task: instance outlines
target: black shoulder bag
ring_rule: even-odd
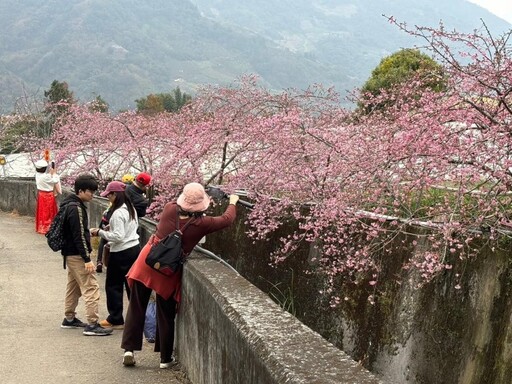
[[[172,232],[159,242],[153,245],[146,258],[146,264],[157,271],[167,276],[174,274],[181,269],[185,261],[185,256],[182,247],[182,235],[184,231],[194,218],[190,218],[180,231],[179,225],[179,213],[177,210],[176,225],[176,230]]]

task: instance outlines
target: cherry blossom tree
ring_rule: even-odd
[[[431,249],[412,262],[428,280],[444,268],[450,268],[454,258],[475,255],[479,249],[472,247],[485,241],[496,247],[498,234],[509,234],[502,226],[508,222],[510,199],[510,121],[511,64],[509,40],[511,31],[498,38],[493,38],[484,25],[481,32],[466,34],[445,31],[442,24],[439,29],[418,27],[410,29],[390,18],[390,22],[407,32],[422,39],[445,68],[448,84],[447,89],[439,93],[421,89],[421,81],[412,81],[386,93],[381,100],[396,100],[388,110],[376,113],[358,122],[371,125],[375,132],[392,144],[386,153],[391,156],[392,174],[395,181],[391,187],[395,208],[390,213],[402,218],[403,222],[420,221],[436,228],[430,235]],[[426,199],[430,204],[422,203]]]
[[[184,183],[191,181],[220,185],[227,191],[244,189],[256,205],[250,216],[250,235],[257,240],[266,238],[291,220],[297,228],[282,238],[273,255],[276,262],[292,256],[299,247],[312,246],[318,249],[317,266],[333,285],[338,276],[350,276],[354,280],[378,287],[383,260],[375,254],[388,254],[400,235],[412,233],[414,243],[421,241],[430,244],[423,252],[417,251],[406,265],[427,282],[459,259],[476,255],[483,241],[496,246],[499,234],[506,234],[510,201],[512,141],[510,137],[512,73],[508,34],[494,40],[484,28],[484,33],[464,34],[429,28],[409,28],[389,18],[400,28],[424,40],[443,65],[446,88],[439,93],[424,85],[425,77],[412,77],[404,84],[398,84],[371,97],[353,94],[354,103],[387,106],[381,109],[363,108],[365,114],[343,108],[335,91],[315,85],[304,91],[289,90],[276,94],[258,86],[255,76],[244,77],[232,87],[205,86],[189,104],[176,113],[141,114],[126,112],[115,116],[94,111],[86,106],[72,105],[67,115],[60,117],[48,141],[39,143],[40,148],[53,148],[62,167],[72,172],[91,171],[103,180],[117,179],[130,170],[143,170],[152,173],[158,194],[152,207],[152,216],[157,218],[163,204],[178,193]],[[425,227],[425,231],[411,231],[416,227]]]

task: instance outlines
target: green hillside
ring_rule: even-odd
[[[202,84],[229,84],[243,74],[251,73],[259,75],[263,85],[276,90],[293,87],[304,88],[313,83],[332,85],[342,91],[361,85],[383,56],[411,43],[405,36],[385,22],[381,14],[386,5],[408,10],[403,19],[434,21],[460,10],[446,6],[440,1],[426,1],[420,6],[403,1],[384,1],[304,0],[275,2],[263,0],[248,1],[194,0],[195,5],[186,0],[153,0],[149,1],[117,0],[50,0],[43,2],[32,0],[3,0],[0,5],[0,112],[11,112],[16,99],[23,95],[41,95],[53,80],[66,81],[80,101],[89,101],[100,95],[116,110],[136,107],[134,100],[151,93],[168,92],[178,86],[191,95]],[[502,28],[509,25],[490,15],[490,25]],[[472,28],[479,26],[478,18],[465,18],[464,23]],[[479,8],[463,0],[454,0],[453,3],[467,3],[470,10]],[[441,4],[436,9],[431,3]]]

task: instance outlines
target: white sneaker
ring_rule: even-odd
[[[170,362],[162,363],[161,361],[160,365],[160,369],[167,369],[172,367],[178,364],[177,363],[176,358],[172,357]]]
[[[131,351],[125,351],[123,358],[123,365],[126,366],[134,366],[135,364],[134,353]]]

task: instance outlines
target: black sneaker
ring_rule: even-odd
[[[90,324],[86,326],[83,332],[84,335],[89,336],[104,336],[112,334],[113,330],[111,329],[106,329],[102,327],[97,323],[93,324]]]
[[[102,273],[103,264],[100,262],[98,262],[96,268],[96,272],[98,273]]]
[[[72,321],[68,321],[65,317],[61,325],[61,328],[68,329],[82,328],[86,327],[87,324],[84,323],[77,318],[75,317]]]

